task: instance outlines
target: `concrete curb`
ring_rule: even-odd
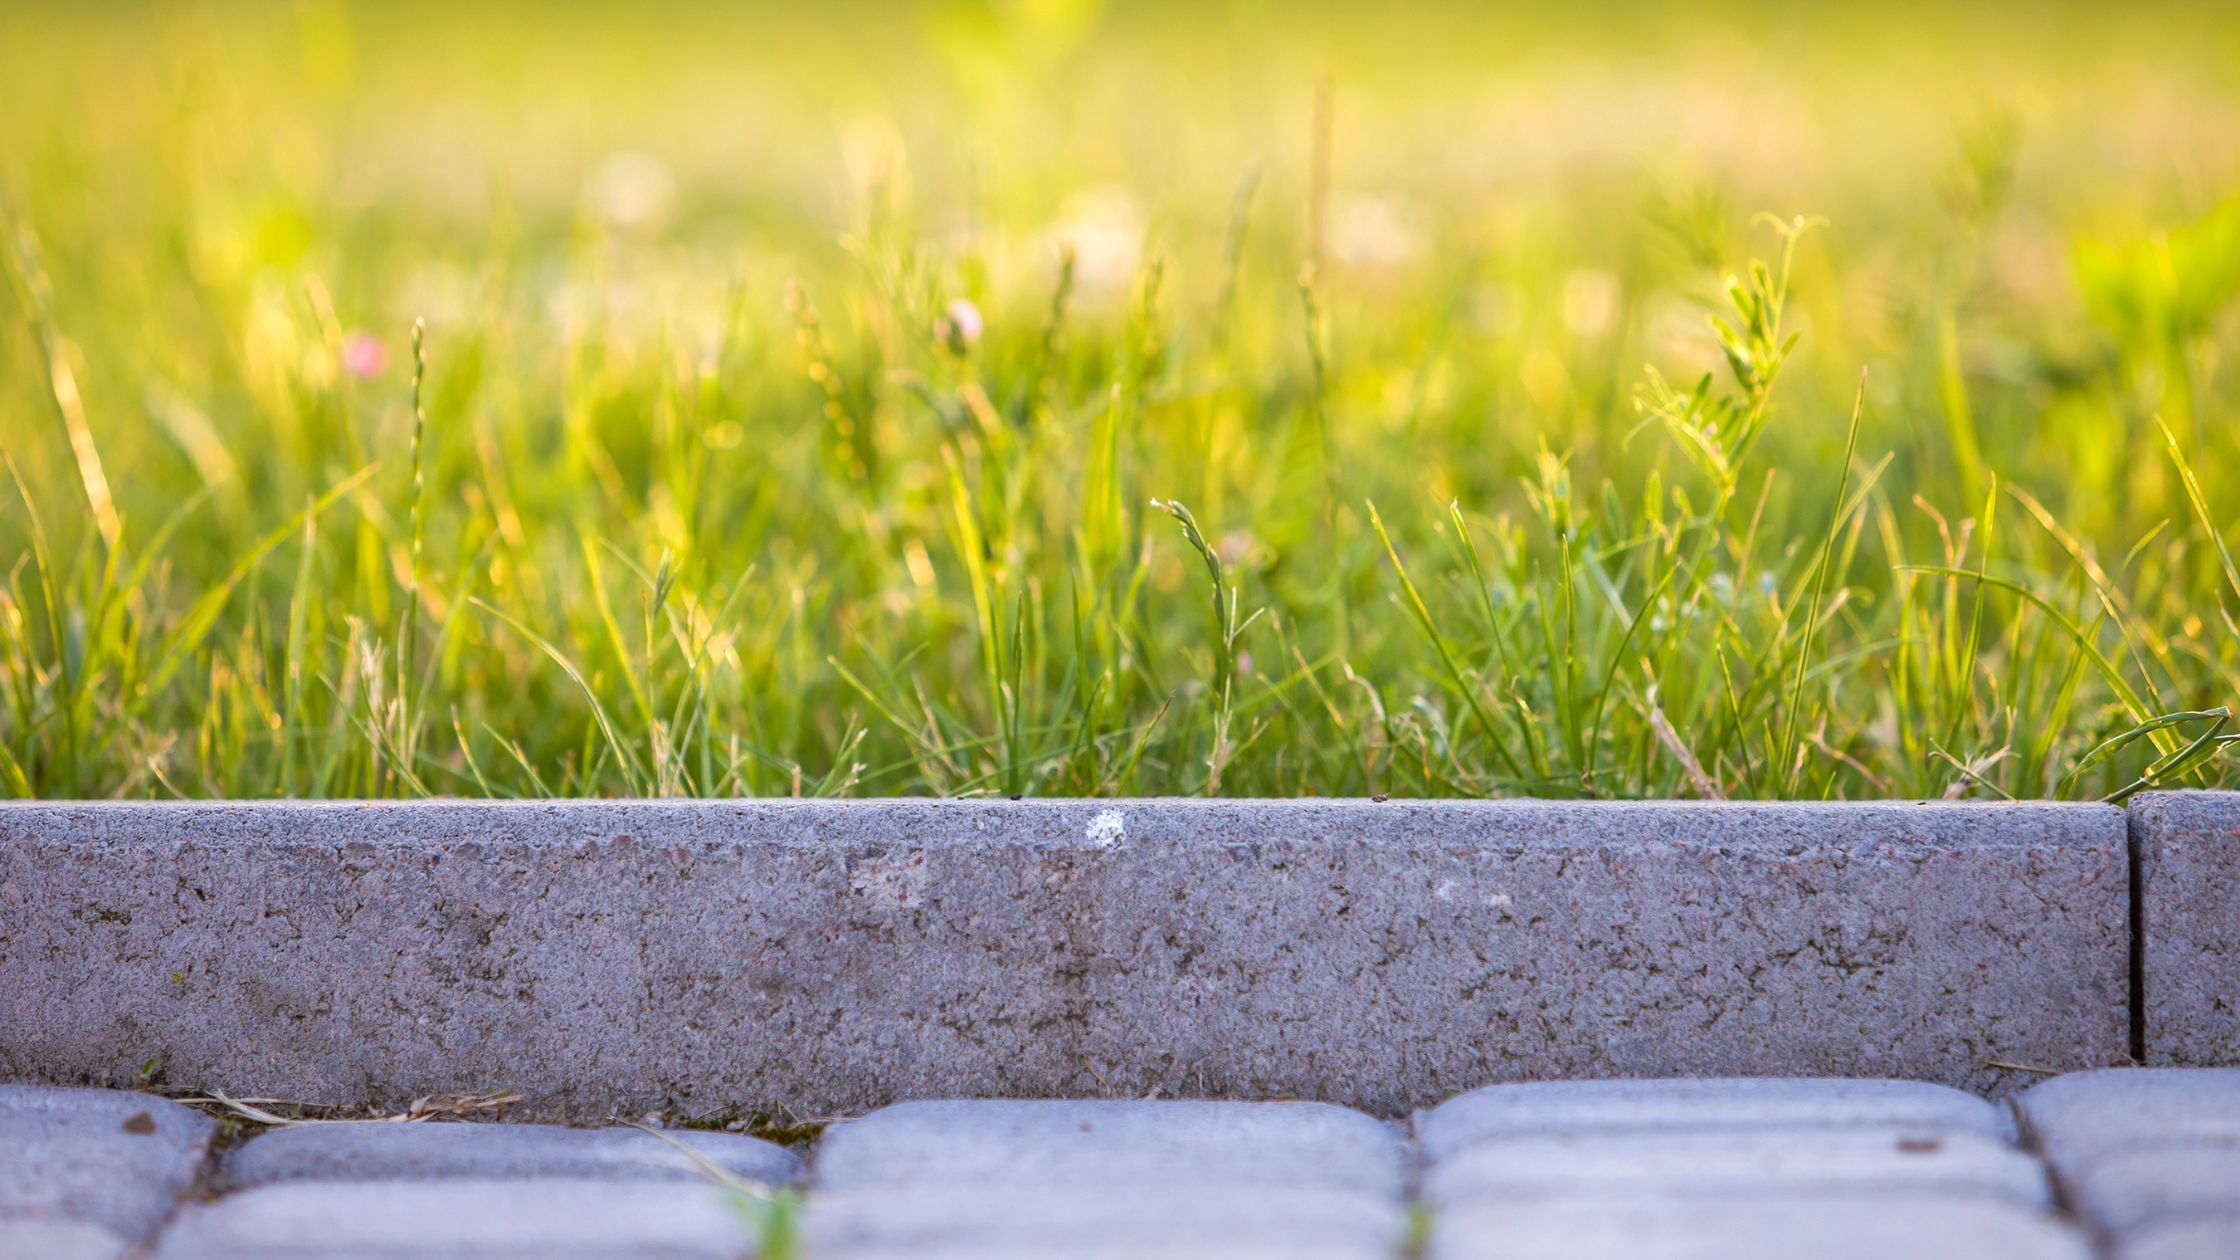
[[[1892,1075],[2000,1095],[2032,1079],[2004,1063],[2064,1071],[2127,1062],[2131,1048],[2130,862],[2125,813],[2102,805],[1169,801],[755,801],[48,804],[0,805],[0,1080],[119,1084],[157,1057],[168,1083],[348,1105],[493,1086],[523,1090],[529,1116],[757,1109],[821,1115],[921,1097],[1298,1096],[1394,1114],[1497,1081],[1613,1076]]]
[[[2138,1052],[2143,1061],[2154,1066],[2240,1066],[2240,793],[2181,791],[2144,794],[2135,800],[2129,815],[2134,857],[2135,935],[2139,948]]]

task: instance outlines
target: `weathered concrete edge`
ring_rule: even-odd
[[[912,896],[912,871],[885,856],[934,851],[953,862],[979,849],[1042,853],[1039,869],[1075,869],[1132,848],[1178,856],[1259,854],[1260,837],[1286,838],[1294,851],[1338,847],[1603,854],[1640,846],[1778,866],[1800,854],[1848,846],[1863,856],[1986,856],[1996,851],[2096,854],[2115,836],[2116,853],[2127,852],[2124,815],[2110,807],[2042,804],[1995,805],[1895,802],[1798,804],[1155,800],[1133,801],[640,801],[344,803],[30,803],[0,806],[0,860],[15,850],[16,864],[0,867],[0,927],[60,910],[24,904],[27,889],[41,882],[23,860],[25,845],[132,865],[195,853],[256,853],[278,873],[298,859],[316,864],[371,862],[383,851],[465,852],[522,845],[549,853],[629,854],[652,870],[753,847],[841,853],[854,891],[895,908]],[[1671,1074],[1617,1062],[1596,1074]],[[1769,1074],[1795,1066],[1769,1060]]]

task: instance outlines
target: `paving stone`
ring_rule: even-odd
[[[82,1221],[0,1218],[0,1260],[116,1260],[132,1245],[133,1241],[104,1226]]]
[[[1883,1128],[1912,1127],[1943,1133],[1972,1133],[2008,1142],[2015,1134],[2009,1112],[1955,1089],[1913,1081],[1864,1079],[1730,1078],[1685,1080],[1598,1080],[1523,1083],[1478,1089],[1446,1101],[1420,1119],[1418,1133],[1426,1159],[1439,1160],[1480,1142],[1532,1134],[1606,1131]]]
[[[0,1079],[119,1081],[159,1050],[177,1079],[326,1103],[401,1106],[417,1095],[509,1086],[528,1094],[519,1114],[548,1119],[783,1104],[803,1114],[855,1114],[902,1098],[1293,1095],[1398,1115],[1462,1087],[1527,1078],[1877,1074],[1997,1093],[2021,1079],[1991,1059],[2070,1069],[2119,1064],[2129,1051],[2129,854],[2122,811],[2083,804],[913,800],[909,801],[32,803],[0,805]]]
[[[901,1104],[828,1130],[817,1154],[808,1234],[815,1255],[833,1260],[878,1260],[885,1257],[1159,1257],[1307,1257],[1335,1260],[1390,1256],[1405,1230],[1403,1149],[1392,1129],[1364,1115],[1314,1103],[957,1101]]]
[[[1947,1195],[1920,1196],[1645,1199],[1567,1199],[1459,1210],[1440,1214],[1427,1254],[1431,1260],[2091,1260],[2092,1250],[2082,1233],[2004,1202]]]
[[[2240,1066],[2240,792],[2175,791],[2143,793],[2131,800],[2130,827],[2136,855],[2142,938],[2142,973],[2146,1063],[2157,1066]]]
[[[2240,1069],[2154,1069],[2081,1072],[2055,1077],[2017,1096],[2015,1101],[2039,1145],[2060,1171],[2087,1158],[2121,1151],[2177,1144],[2230,1145],[2240,1141]]]
[[[902,1103],[828,1129],[816,1156],[816,1185],[831,1191],[920,1185],[1113,1186],[1223,1185],[1228,1186],[1323,1185],[1397,1197],[1404,1177],[1401,1145],[1390,1128],[1360,1113],[1324,1104],[1291,1102],[961,1100]]]
[[[1395,1201],[1355,1190],[1265,1186],[1053,1187],[991,1189],[948,1185],[839,1193],[815,1198],[809,1217],[810,1254],[818,1260],[1180,1260],[1201,1257],[1229,1260],[1387,1260],[1395,1254],[1407,1225]]]
[[[571,1129],[553,1125],[357,1122],[310,1124],[267,1132],[230,1152],[222,1165],[226,1184],[237,1187],[296,1180],[390,1180],[394,1179],[579,1177],[615,1180],[704,1180],[699,1163],[664,1139],[634,1128]],[[719,1168],[748,1181],[781,1185],[801,1174],[800,1159],[775,1143],[727,1133],[679,1131],[664,1134]]]
[[[1550,1134],[1486,1142],[1436,1163],[1426,1179],[1426,1198],[1444,1204],[1557,1195],[1868,1194],[1950,1193],[2003,1199],[2026,1207],[2049,1208],[2050,1193],[2044,1168],[2025,1154],[1981,1134],[1900,1129],[1835,1130],[1572,1135]]]
[[[2240,1145],[2181,1143],[2153,1149],[2125,1151],[2071,1163],[2063,1178],[2071,1204],[2101,1227],[2124,1237],[2154,1224],[2191,1216],[2240,1215]]]
[[[2080,1073],[2055,1078],[2017,1096],[2016,1103],[2074,1207],[2111,1238],[2117,1256],[2181,1260],[2225,1260],[2240,1253],[2240,1069],[2146,1068]]]
[[[2240,1255],[2240,1215],[2186,1220],[2142,1232],[2117,1244],[2112,1253],[2115,1260],[2227,1260]]]
[[[754,1250],[742,1218],[723,1192],[711,1184],[563,1179],[519,1180],[461,1179],[429,1182],[291,1182],[263,1186],[183,1208],[166,1232],[153,1260],[418,1260],[422,1257],[470,1260],[736,1260]]]
[[[1733,1080],[1578,1081],[1493,1086],[1458,1097],[1417,1119],[1426,1166],[1421,1194],[1435,1211],[1429,1254],[1436,1260],[1504,1260],[1696,1257],[1721,1260],[1874,1257],[2012,1257],[2016,1260],[2080,1260],[2090,1252],[2083,1234],[2050,1218],[2051,1191],[2042,1165],[2011,1145],[2012,1123],[1989,1103],[1945,1088],[1901,1081]]]
[[[114,1256],[150,1233],[191,1185],[203,1161],[214,1125],[210,1119],[168,1100],[134,1092],[0,1085],[0,1255]]]

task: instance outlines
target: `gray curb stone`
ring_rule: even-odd
[[[823,1260],[1009,1260],[1060,1256],[1112,1260],[1181,1260],[1193,1256],[1231,1260],[1388,1260],[1405,1231],[1403,1148],[1393,1129],[1362,1114],[1320,1104],[1178,1101],[975,1101],[902,1103],[829,1130],[819,1148],[807,1233],[811,1254]]]
[[[2128,865],[2122,812],[2088,805],[1176,801],[23,804],[0,807],[0,1078],[113,1081],[158,1053],[172,1083],[393,1108],[420,1094],[509,1086],[531,1095],[523,1114],[549,1117],[756,1107],[848,1114],[902,1098],[1194,1095],[1321,1098],[1388,1115],[1490,1081],[1595,1076],[1858,1074],[1907,1077],[1997,1093],[2014,1082],[1992,1059],[2066,1070],[2122,1062],[2128,1032]]]
[[[183,1208],[166,1231],[153,1260],[401,1260],[430,1256],[450,1260],[739,1260],[753,1249],[742,1218],[713,1184],[554,1179],[528,1180],[456,1180],[427,1182],[297,1182],[269,1185]]]
[[[2142,1009],[2146,1063],[2157,1066],[2210,1067],[2240,1064],[2240,792],[2175,791],[2144,793],[2132,800],[2129,823],[2136,850],[2141,937]]]
[[[193,1182],[205,1157],[214,1126],[208,1118],[168,1100],[132,1092],[0,1085],[0,1257],[115,1257],[153,1231]]]
[[[302,1180],[423,1180],[443,1178],[596,1178],[618,1181],[702,1181],[706,1174],[693,1157],[648,1132],[632,1128],[570,1129],[552,1125],[352,1122],[310,1124],[267,1132],[233,1150],[223,1162],[223,1181],[232,1188]],[[800,1177],[803,1164],[793,1153],[772,1143],[739,1135],[685,1131],[665,1135],[716,1167],[744,1180],[776,1186]]]

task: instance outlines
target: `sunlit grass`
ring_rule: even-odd
[[[0,184],[12,300],[1,306],[0,790],[24,796],[1101,794],[2092,798],[2225,781],[2236,668],[2234,349],[2240,348],[2240,56],[2211,9],[2122,22],[2079,9],[1797,16],[1768,8],[1199,12],[1057,3],[831,11],[369,8],[313,3],[116,13],[27,6],[0,15]]]

